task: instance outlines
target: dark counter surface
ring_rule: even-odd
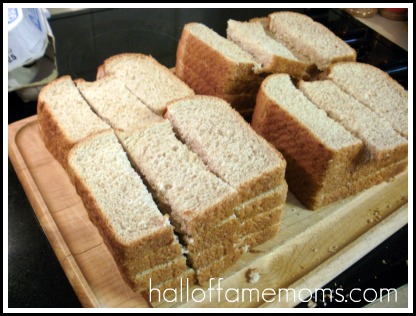
[[[162,63],[169,67],[174,66],[176,46],[184,23],[198,21],[206,24],[224,36],[227,19],[246,20],[253,17],[264,16],[276,10],[266,9],[171,9],[121,9],[119,10],[91,10],[54,16],[50,19],[50,24],[56,38],[58,65],[60,75],[70,74],[73,78],[81,77],[87,80],[94,80],[97,67],[106,57],[123,52],[140,52],[151,54]],[[37,219],[9,160],[8,167],[8,285],[8,307],[82,307],[66,277]],[[407,252],[408,240],[408,230],[405,226],[361,260],[328,284],[326,287],[335,289],[341,285],[344,289],[357,287],[362,288],[397,288],[408,282]],[[10,93],[8,107],[9,115],[8,120],[9,124],[26,117],[36,114],[36,102],[23,103],[15,93]],[[335,305],[318,301],[318,307],[362,307],[364,302],[353,305],[347,303]],[[329,10],[319,9],[304,12],[321,17]],[[305,303],[298,307],[307,307]]]

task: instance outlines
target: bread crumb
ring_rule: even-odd
[[[250,283],[255,283],[259,282],[260,278],[259,270],[256,268],[251,268],[247,270],[246,275],[247,281]]]
[[[374,222],[374,219],[373,218],[369,218],[368,220],[367,218],[367,223],[370,224]]]
[[[386,259],[385,261],[383,258],[382,263],[386,265],[387,264]]]
[[[317,252],[318,250],[319,249],[315,248],[314,247],[313,252]]]
[[[328,248],[328,252],[332,253],[336,253],[337,251],[337,246],[333,245],[335,246],[330,246],[332,247]]]

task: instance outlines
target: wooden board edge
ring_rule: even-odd
[[[37,120],[36,115],[30,117],[8,125],[8,154],[11,162],[19,179],[38,220],[63,270],[81,303],[85,307],[100,307],[98,301],[88,283],[80,270],[54,220],[46,204],[38,190],[35,182],[27,168],[24,160],[15,141],[17,135],[21,129]]]
[[[372,250],[408,223],[408,204],[405,204],[378,224],[366,232],[335,255],[331,257],[299,280],[288,287],[295,291],[282,291],[283,295],[271,302],[264,303],[258,307],[265,308],[288,308],[293,307],[306,300],[309,293],[319,289],[341,273],[348,269],[351,265],[357,262]],[[310,291],[300,291],[307,288]],[[294,293],[300,294],[296,297]]]

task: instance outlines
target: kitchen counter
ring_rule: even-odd
[[[192,21],[199,21],[208,25],[221,34],[225,36],[226,23],[228,19],[246,20],[253,17],[264,16],[273,11],[269,9],[221,10],[208,9],[202,10],[193,9],[171,10],[89,10],[62,14],[51,17],[50,24],[56,38],[58,64],[60,75],[69,74],[73,77],[82,77],[88,80],[94,80],[96,68],[102,60],[121,51],[138,51],[150,54],[168,67],[174,66],[176,45],[184,23]],[[9,161],[8,168],[8,266],[8,301],[9,307],[81,307],[81,306],[36,218],[13,168]],[[398,288],[406,284],[408,279],[407,252],[408,230],[405,226],[349,269],[328,284],[328,288],[352,288],[356,287],[369,288],[393,287]],[[9,96],[9,123],[36,114],[36,102],[24,103],[12,92]],[[318,303],[318,307],[365,306],[364,302],[357,304],[331,305],[323,301]]]

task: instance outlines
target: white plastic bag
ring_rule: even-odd
[[[8,8],[8,91],[12,91],[29,87],[36,88],[49,82],[57,77],[57,71],[55,55],[54,38],[43,10],[36,8]]]

